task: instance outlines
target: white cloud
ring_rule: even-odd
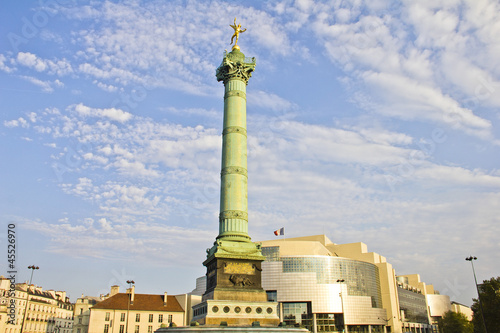
[[[262,91],[252,91],[248,93],[248,103],[250,106],[255,105],[261,108],[268,109],[275,111],[285,111],[290,110],[297,109],[297,105],[275,94]]]
[[[45,71],[48,67],[48,66],[45,62],[38,58],[33,54],[29,53],[20,52],[17,56],[17,62],[22,65],[34,68],[36,71],[41,72]]]
[[[126,122],[132,118],[132,114],[131,114],[120,109],[112,108],[103,109],[97,108],[93,108],[86,106],[81,103],[69,106],[69,109],[76,111],[79,115],[87,117],[101,117],[108,118],[115,121],[122,123]]]
[[[130,176],[149,177],[160,177],[158,171],[151,169],[146,168],[144,164],[138,161],[129,161],[123,158],[118,160],[113,164],[119,172]]]
[[[419,178],[437,182],[444,184],[448,183],[454,186],[485,187],[493,189],[498,189],[500,186],[500,177],[492,175],[485,174],[485,172],[481,170],[470,170],[460,167],[437,165],[433,165],[428,167],[416,170],[415,176]]]
[[[411,150],[391,145],[394,143],[401,144],[407,144],[412,138],[395,133],[390,133],[386,131],[380,132],[373,129],[365,130],[358,133],[354,128],[350,130],[304,124],[297,122],[288,121],[282,124],[284,135],[288,138],[287,142],[281,142],[281,146],[290,154],[293,152],[299,153],[301,159],[320,161],[327,163],[357,163],[364,165],[381,166],[396,163],[407,155]],[[260,142],[264,142],[265,138]]]
[[[90,218],[86,218],[81,221],[73,222],[63,219],[57,223],[53,223],[37,221],[25,221],[23,224],[25,228],[36,231],[51,238],[53,244],[48,247],[49,252],[66,254],[70,253],[77,258],[92,258],[120,260],[139,260],[144,263],[151,263],[164,265],[167,261],[171,266],[199,264],[197,253],[203,252],[203,244],[210,241],[212,235],[205,230],[186,227],[178,227],[155,223],[139,222],[128,224],[121,223],[104,218],[99,218],[96,223]],[[177,252],[180,247],[183,251]]]
[[[41,87],[43,92],[51,93],[54,91],[54,87],[63,87],[64,85],[61,81],[57,80],[57,79],[53,81],[45,81],[29,76],[21,76],[19,77],[35,85]]]
[[[326,10],[311,17],[313,31],[324,45],[327,53],[332,61],[343,66],[345,70],[354,82],[358,82],[358,88],[363,89],[363,93],[354,92],[354,100],[358,100],[358,105],[380,113],[386,116],[410,120],[425,120],[429,122],[440,123],[486,140],[492,140],[492,128],[491,121],[479,115],[477,108],[482,104],[499,106],[500,101],[494,92],[500,88],[500,78],[492,76],[491,61],[487,64],[482,61],[481,52],[472,52],[479,43],[488,49],[477,31],[464,28],[472,25],[467,19],[470,12],[484,5],[470,5],[474,8],[462,7],[458,2],[450,3],[414,3],[408,2],[402,11],[394,12],[380,8],[372,8],[373,12],[363,13],[355,6],[348,9],[352,13],[340,22],[334,22]],[[490,22],[490,27],[496,29],[497,23]],[[456,90],[457,86],[461,89],[459,94]],[[402,22],[406,17],[409,23]]]
[[[46,72],[50,74],[55,74],[59,76],[63,76],[72,73],[73,71],[71,64],[65,59],[53,61],[39,58],[34,54],[27,52],[19,52],[16,59],[17,63],[21,64],[21,65],[35,69],[38,72]]]
[[[465,128],[476,129],[491,129],[491,122],[474,115],[472,111],[462,107],[452,98],[443,94],[438,89],[423,85],[415,81],[403,76],[384,73],[365,72],[363,76],[364,81],[375,91],[381,94],[385,94],[385,100],[392,103],[380,107],[380,111],[390,115],[408,119],[425,118],[445,124],[450,122],[450,114],[454,119],[455,125]]]
[[[29,126],[29,124],[24,118],[20,117],[16,120],[4,121],[4,126],[11,128],[18,127],[28,128]]]
[[[7,60],[7,58],[2,54],[0,54],[0,70],[5,72],[7,73],[11,73],[15,71],[16,69],[5,64]]]
[[[158,108],[162,111],[165,111],[172,114],[188,116],[205,117],[212,118],[217,120],[222,119],[222,112],[217,110],[211,109],[209,110],[201,108],[182,108],[169,107],[165,108]]]
[[[93,83],[95,84],[101,89],[108,92],[115,92],[119,89],[116,86],[110,85],[94,80]]]

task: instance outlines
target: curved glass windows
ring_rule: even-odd
[[[317,284],[337,284],[339,280],[343,280],[347,288],[347,294],[351,296],[369,296],[372,300],[372,307],[377,308],[382,308],[379,275],[378,269],[375,264],[345,258],[321,256],[288,256],[279,258],[283,265],[283,273],[300,272],[311,272],[316,273]],[[274,258],[277,252],[273,249],[269,251],[265,251],[265,246],[262,253],[269,254],[273,261],[278,261]]]

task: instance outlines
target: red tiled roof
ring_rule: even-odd
[[[130,310],[158,311],[179,312],[184,312],[181,306],[178,302],[175,296],[167,296],[167,306],[164,306],[164,295],[135,294],[133,303],[129,307]],[[111,297],[96,304],[92,309],[112,309],[127,310],[129,297],[130,294],[126,293],[119,293]]]

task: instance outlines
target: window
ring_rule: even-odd
[[[149,323],[153,322],[153,314],[149,314],[149,318],[148,322],[151,322]]]
[[[140,322],[140,314],[138,314],[140,313],[136,314],[136,319],[135,320],[136,322]]]
[[[105,321],[109,321],[110,319],[110,312],[106,312],[105,317]]]
[[[125,321],[125,313],[121,313],[120,320],[120,321],[124,322],[122,321]]]
[[[159,314],[158,321],[160,323],[164,322],[163,321],[163,314]]]
[[[170,313],[168,316],[168,322],[171,323],[172,321],[172,316]]]
[[[77,333],[81,333],[81,329],[79,327],[77,330]]]
[[[137,325],[136,324],[134,333],[139,333],[139,327],[141,326]]]
[[[120,333],[124,333],[124,325],[120,325],[119,332]]]
[[[267,298],[269,302],[277,302],[277,291],[275,290],[271,291],[266,291],[267,295]]]
[[[109,331],[109,324],[105,324],[104,327],[104,333],[108,333]]]
[[[83,312],[83,308],[80,308],[80,314],[84,313]]]
[[[80,316],[78,319],[78,323],[81,324],[82,324],[82,319]]]
[[[287,325],[291,325],[300,324],[306,327],[307,329],[312,330],[312,315],[310,309],[310,303],[302,302],[296,303],[283,303],[283,309],[284,321]]]
[[[153,327],[152,326],[148,326],[148,333],[152,333],[153,331]]]

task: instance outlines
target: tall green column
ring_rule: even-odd
[[[207,290],[202,299],[250,299],[262,301],[268,300],[266,294],[261,287],[261,262],[265,260],[259,244],[253,243],[248,233],[248,189],[247,156],[246,103],[246,86],[251,75],[255,68],[255,58],[246,58],[236,45],[230,53],[225,53],[222,63],[216,71],[217,80],[223,82],[225,87],[224,105],[223,136],[219,225],[219,233],[213,246],[207,250],[207,258],[203,263],[207,268]],[[245,286],[240,286],[239,279],[245,279]]]
[[[222,64],[217,68],[216,75],[218,82],[222,81],[225,86],[221,175],[220,211],[219,218],[219,233],[212,247],[207,250],[207,257],[203,264],[207,270],[206,275],[207,281],[206,290],[202,297],[202,302],[193,307],[193,319],[203,325],[214,325],[218,327],[224,321],[226,325],[247,327],[258,321],[261,325],[278,326],[277,302],[268,302],[267,292],[262,288],[262,263],[265,259],[262,253],[260,244],[253,243],[248,233],[248,187],[247,154],[246,103],[246,86],[256,65],[255,58],[246,58],[237,45],[239,33],[246,31],[235,21],[231,26],[235,31],[232,40],[236,37],[236,42],[230,53],[225,52]]]
[[[219,220],[219,234],[217,239],[225,241],[250,242],[251,240],[248,234],[248,189],[247,156],[246,104],[246,86],[251,75],[255,68],[255,58],[247,59],[237,46],[229,53],[225,53],[223,61],[216,73],[217,80],[223,82],[225,87],[224,102],[223,138],[222,155],[220,209]]]

